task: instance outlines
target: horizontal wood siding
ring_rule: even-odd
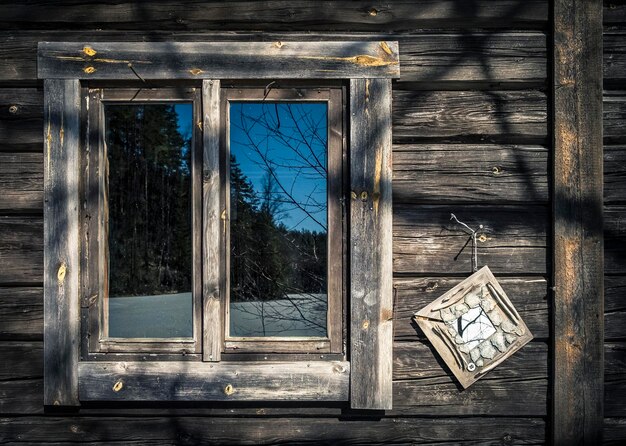
[[[623,444],[626,440],[626,346],[626,233],[624,229],[626,216],[626,30],[626,4],[622,1],[605,1],[603,42],[604,46],[604,91],[603,112],[604,148],[605,286],[604,330],[605,338],[605,407],[604,440],[606,444]]]
[[[25,6],[18,1],[0,4],[0,333],[0,436],[6,443],[40,444],[54,438],[58,443],[157,444],[349,443],[354,444],[543,444],[547,439],[550,343],[548,296],[551,258],[549,177],[551,153],[548,119],[548,0],[394,0],[389,2],[276,0],[263,1],[99,2],[45,0]],[[242,41],[258,42],[398,40],[401,78],[393,83],[393,252],[394,283],[393,408],[380,418],[352,412],[339,404],[253,403],[117,405],[104,403],[81,406],[80,415],[43,413],[43,90],[37,78],[37,44],[41,41],[87,41],[95,42]],[[422,334],[411,322],[411,315],[471,273],[469,238],[449,221],[451,211],[473,227],[484,226],[479,236],[479,264],[491,267],[536,339],[464,392]],[[621,406],[623,374],[624,309],[621,271],[626,244],[607,244],[607,256],[616,259],[607,287],[607,363],[607,405],[606,439],[621,438],[626,432]],[[626,147],[620,91],[609,93],[615,105],[608,108],[613,142],[605,154],[607,206],[618,206],[606,216],[615,241],[624,241],[620,221],[620,205],[625,205],[621,145]],[[623,73],[620,28],[604,38],[613,39],[615,52],[604,68],[619,80]]]

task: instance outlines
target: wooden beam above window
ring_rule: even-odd
[[[277,42],[100,42],[40,42],[38,49],[38,78],[49,78],[109,80],[194,79],[247,79],[304,78],[327,79],[366,78],[400,78],[398,43],[385,41],[351,42]]]

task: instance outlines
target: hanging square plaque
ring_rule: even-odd
[[[485,266],[415,314],[414,319],[464,388],[467,388],[531,340],[532,335],[489,268]]]

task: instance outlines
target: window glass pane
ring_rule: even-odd
[[[109,336],[119,338],[176,338],[192,336],[192,271],[191,164],[192,104],[188,103],[165,104],[105,104],[106,138],[108,160],[109,300]]]
[[[231,102],[230,107],[230,313],[230,337],[258,337],[327,336],[327,103],[302,102]]]

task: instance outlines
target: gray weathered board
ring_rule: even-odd
[[[397,42],[378,41],[368,42],[287,42],[84,42],[40,42],[38,48],[38,78],[103,79],[115,80],[188,79],[271,79],[331,78],[338,79],[361,78],[398,78],[400,73]]]

